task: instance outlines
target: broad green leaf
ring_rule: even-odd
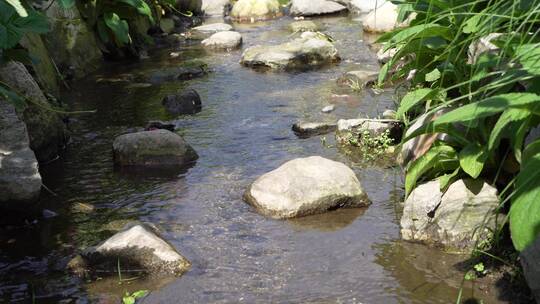
[[[436,68],[434,70],[429,73],[425,75],[425,80],[428,82],[433,82],[439,80],[441,76],[441,72]]]
[[[468,104],[443,115],[435,121],[435,125],[439,125],[460,122],[464,122],[494,115],[504,111],[509,107],[517,108],[520,107],[525,107],[535,103],[540,102],[540,96],[532,93],[509,93],[488,98],[478,102]]]
[[[522,163],[526,163],[535,156],[535,155],[540,154],[540,139],[538,139],[532,142],[528,145],[527,146],[523,152],[522,159]]]
[[[454,180],[458,175],[460,171],[460,168],[457,168],[454,172],[450,174],[446,174],[439,177],[439,181],[440,187],[441,192],[445,192],[447,188]]]
[[[525,70],[530,73],[534,75],[540,75],[540,43],[534,44],[524,44],[517,47],[516,52],[516,56],[519,60]]]
[[[463,171],[475,179],[479,176],[483,169],[485,161],[488,155],[486,152],[485,148],[475,143],[470,143],[472,144],[467,145],[464,149],[460,151],[459,155],[459,159],[460,165]]]
[[[481,20],[482,15],[478,14],[467,19],[464,24],[465,25],[463,28],[463,33],[469,34],[472,33],[476,33],[479,29],[479,23]]]
[[[133,296],[124,296],[122,300],[123,300],[123,304],[135,304],[136,300]]]
[[[390,61],[383,65],[383,66],[379,72],[378,79],[378,85],[382,86],[383,85],[385,81],[387,76],[388,76],[389,70],[391,66],[392,62],[392,60],[390,60]]]
[[[421,88],[410,92],[405,95],[401,101],[396,115],[397,115],[398,119],[402,118],[404,114],[410,110],[413,107],[421,102],[425,101],[433,96],[437,93],[437,90],[432,89],[428,88]]]
[[[119,45],[129,44],[131,41],[129,34],[129,28],[128,24],[125,20],[121,20],[117,14],[113,13],[106,13],[104,16],[104,21],[108,28],[109,27],[114,34],[117,41]]]
[[[8,35],[6,27],[4,25],[0,24],[0,49],[4,48],[1,46],[7,45],[8,39]]]
[[[140,290],[135,292],[131,295],[136,299],[138,299],[146,296],[147,294],[148,296],[149,291],[147,290]]]
[[[506,132],[507,136],[515,136],[515,123],[523,120],[532,115],[530,111],[526,109],[516,108],[510,108],[505,110],[498,120],[490,134],[488,145],[488,149],[491,151],[498,147],[500,141],[504,136]]]
[[[421,25],[412,26],[404,29],[394,35],[391,39],[391,44],[398,44],[411,39],[423,38],[432,37],[443,37],[449,40],[451,39],[450,31],[448,27],[444,27],[437,24],[419,24]]]
[[[454,148],[446,145],[441,145],[439,146],[433,146],[428,152],[418,159],[413,162],[409,168],[406,175],[406,180],[405,185],[406,195],[408,196],[415,186],[417,182],[424,173],[431,169],[439,162],[450,159],[455,159],[456,155]]]
[[[145,1],[141,0],[118,0],[118,1],[129,5],[134,8],[141,14],[147,16],[152,23],[154,23],[154,20],[152,16],[152,12],[150,8]]]
[[[19,16],[24,18],[28,16],[28,13],[22,4],[19,0],[4,0],[13,7],[16,11]]]
[[[512,204],[510,210],[510,225],[511,237],[515,248],[520,252],[535,241],[540,231],[540,154],[536,154],[526,159],[528,161],[522,163],[521,171],[516,179],[515,191],[512,195]]]

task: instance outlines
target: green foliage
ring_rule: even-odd
[[[402,99],[397,112],[398,119],[413,121],[421,114],[443,113],[407,136],[404,141],[423,135],[433,138],[439,133],[447,133],[445,142],[435,141],[422,155],[409,165],[406,178],[406,193],[410,193],[419,181],[439,178],[443,190],[453,180],[462,177],[481,178],[498,182],[514,180],[512,191],[504,193],[503,202],[510,202],[510,226],[512,239],[517,250],[523,250],[540,234],[540,164],[540,144],[536,141],[524,147],[525,137],[540,121],[540,0],[439,1],[429,0],[402,0],[400,4],[400,15],[403,20],[411,11],[417,14],[409,28],[399,29],[378,38],[386,50],[394,48],[397,54],[383,67],[379,76],[380,86],[385,81],[399,82],[411,75],[409,93]],[[502,164],[511,160],[520,164],[521,170],[517,173],[507,170]]]
[[[131,293],[126,292],[122,299],[122,303],[125,304],[135,304],[137,300],[143,298],[149,294],[149,291],[147,290],[138,290],[140,291],[136,291],[130,294]]]
[[[25,49],[17,48],[20,41],[26,33],[36,33],[41,34],[49,31],[49,24],[44,16],[32,9],[26,9],[19,0],[0,0],[0,65],[12,60],[20,61],[24,62],[29,60],[29,56]],[[24,98],[20,96],[6,84],[0,82],[0,96],[1,96],[20,110],[25,106],[26,102]]]
[[[393,144],[394,140],[390,136],[390,131],[388,130],[377,136],[372,135],[372,134],[369,130],[365,130],[358,133],[353,132],[352,136],[348,140],[350,145],[360,148],[360,153],[365,161],[369,162],[381,159],[386,155],[389,148]]]

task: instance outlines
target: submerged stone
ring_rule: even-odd
[[[168,95],[163,98],[162,103],[169,113],[176,115],[187,114],[193,114],[197,113],[201,111],[202,107],[201,99],[199,95],[194,89],[188,89],[181,92],[174,94]]]
[[[314,22],[310,20],[303,20],[301,21],[296,21],[292,23],[289,25],[289,29],[293,32],[305,32],[309,31],[314,32],[320,30],[320,26]]]
[[[337,49],[324,35],[312,32],[304,32],[301,37],[290,42],[273,46],[254,46],[245,50],[242,56],[241,64],[251,67],[265,67],[277,70],[304,69],[312,68],[339,61],[340,60]]]
[[[350,168],[343,164],[317,156],[300,158],[287,162],[275,170],[261,176],[251,185],[244,195],[244,200],[253,206],[262,214],[275,218],[281,219],[298,217],[321,213],[340,208],[352,208],[368,206],[370,203],[355,174]]]

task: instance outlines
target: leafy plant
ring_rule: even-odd
[[[375,160],[380,159],[386,155],[389,148],[394,142],[390,135],[390,131],[388,130],[377,136],[372,135],[371,131],[365,130],[359,133],[352,132],[352,136],[348,138],[349,144],[356,147],[360,147],[360,154],[362,155],[363,159],[369,162]]]
[[[131,293],[126,292],[122,299],[123,304],[135,304],[138,299],[143,298],[149,294],[149,291],[147,290],[138,290],[140,291],[136,291],[130,294]]]
[[[510,229],[513,242],[516,250],[522,250],[534,241],[540,232],[540,143],[536,140],[525,146],[525,138],[540,121],[540,0],[488,0],[466,1],[401,0],[395,2],[400,4],[400,17],[404,20],[413,12],[417,14],[409,27],[396,30],[380,37],[379,42],[384,43],[384,50],[395,49],[395,55],[383,67],[379,76],[379,84],[390,81],[408,86],[410,92],[402,99],[396,115],[406,122],[414,122],[421,116],[430,118],[422,126],[404,138],[403,142],[422,135],[447,134],[438,138],[411,163],[407,165],[406,192],[410,193],[419,181],[439,178],[443,190],[452,180],[463,177],[487,179],[502,187],[509,184],[510,191],[502,191],[503,202],[510,211]],[[402,82],[409,76],[409,83]]]

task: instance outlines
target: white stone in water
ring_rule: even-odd
[[[214,23],[210,24],[207,24],[192,28],[194,30],[202,32],[214,32],[229,31],[233,29],[231,25],[223,23]]]
[[[315,15],[330,14],[340,12],[346,10],[347,8],[341,4],[337,3],[333,1],[325,0],[292,0],[290,12],[294,15],[299,15],[306,16]]]
[[[292,130],[298,135],[302,137],[308,137],[313,135],[317,135],[324,134],[335,131],[337,127],[336,123],[311,122],[310,122],[298,122],[293,125]]]
[[[190,262],[179,253],[178,253],[174,247],[159,237],[150,229],[143,225],[136,225],[128,229],[117,233],[96,247],[91,249],[85,254],[91,259],[102,259],[115,261],[119,258],[123,258],[136,263],[145,268],[148,272],[159,273],[168,273],[180,275],[186,271],[190,266]]]
[[[338,208],[351,208],[368,206],[370,203],[354,172],[344,164],[323,158],[319,156],[295,159],[284,164],[275,170],[261,176],[251,185],[244,195],[244,200],[255,207],[259,212],[270,217],[283,219],[311,215]]]
[[[326,106],[320,111],[324,113],[329,113],[335,110],[335,105],[329,105],[327,106]]]
[[[398,22],[398,6],[389,1],[383,4],[383,5],[372,11],[367,15],[363,21],[363,27],[364,31],[376,33],[380,33],[389,32],[399,27],[407,26],[408,21],[401,23]]]
[[[236,48],[240,46],[242,42],[242,37],[240,33],[232,31],[223,31],[214,34],[200,43],[207,48],[222,49],[228,49],[228,50]]]
[[[234,5],[231,12],[231,16],[235,19],[242,20],[251,20],[253,22],[257,20],[270,18],[280,14],[280,6],[278,0],[238,0]]]
[[[231,4],[231,0],[202,0],[202,4],[201,8],[205,15],[210,16],[222,16],[225,14],[225,10],[227,6]]]

